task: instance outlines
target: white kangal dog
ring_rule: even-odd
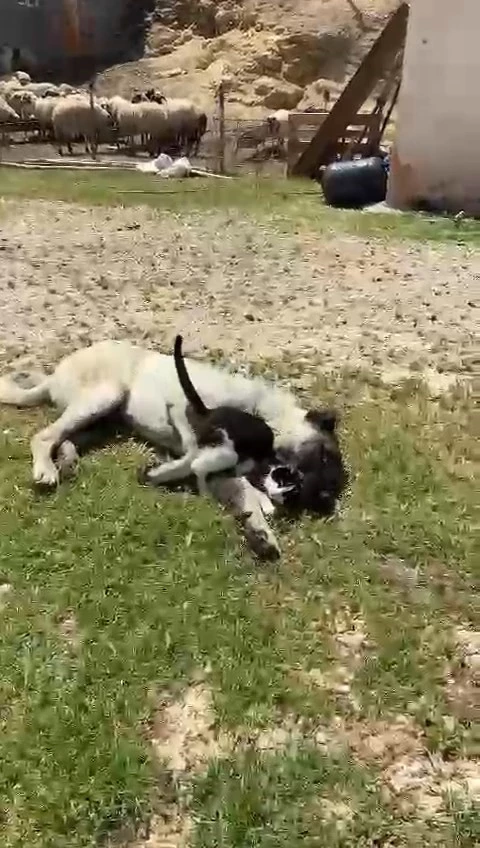
[[[183,452],[180,434],[192,429],[187,414],[187,402],[178,378],[173,357],[138,347],[128,342],[107,340],[79,350],[64,358],[51,375],[20,372],[0,377],[0,402],[23,408],[50,402],[61,411],[60,417],[31,438],[34,483],[44,487],[56,487],[63,471],[75,464],[78,448],[114,420],[157,447],[179,455]],[[207,407],[230,406],[261,416],[273,430],[275,459],[257,488],[244,477],[214,476],[207,481],[212,494],[242,520],[250,546],[261,556],[278,556],[279,548],[265,515],[265,498],[282,502],[285,509],[295,512],[307,511],[319,515],[331,514],[348,481],[336,433],[336,415],[331,410],[304,410],[291,393],[261,379],[244,377],[212,364],[187,359],[190,376]],[[155,473],[148,469],[140,474],[143,481],[155,483]]]

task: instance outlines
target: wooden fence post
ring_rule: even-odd
[[[217,91],[218,106],[219,124],[218,160],[218,171],[221,175],[225,173],[225,85],[223,79],[219,84]]]
[[[97,160],[97,156],[98,140],[97,135],[95,127],[96,123],[96,119],[94,110],[95,108],[94,96],[94,92],[96,77],[93,77],[90,81],[88,85],[92,124],[93,132],[93,136],[90,143],[91,156],[93,160]]]

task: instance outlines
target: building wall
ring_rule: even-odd
[[[480,212],[480,113],[479,102],[480,80],[480,0],[411,0],[401,89],[398,107],[397,133],[392,158],[387,200],[393,206],[401,208],[417,208],[446,209],[452,211]]]
[[[146,3],[142,0],[0,0],[0,64],[4,73],[11,69],[5,66],[10,62],[13,47],[19,48],[22,58],[26,58],[29,65],[40,68],[60,66],[70,60],[88,57],[100,62],[127,56],[134,36],[131,24],[131,7],[135,3],[134,16],[141,20]]]

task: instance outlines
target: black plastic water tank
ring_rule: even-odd
[[[369,158],[346,161],[333,162],[326,167],[323,173],[322,184],[325,200],[331,206],[347,208],[356,208],[383,201],[386,197],[387,183],[387,165],[381,157],[369,157]]]

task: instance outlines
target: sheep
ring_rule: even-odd
[[[240,148],[255,148],[253,157],[257,157],[260,154],[264,155],[269,150],[272,152],[285,153],[285,143],[289,135],[289,117],[290,113],[288,110],[282,109],[271,114],[263,121],[250,124],[247,128],[238,134],[235,141],[234,152],[236,154]]]
[[[13,75],[23,87],[25,85],[31,82],[31,78],[29,74],[27,72],[19,70],[20,71],[16,71]]]
[[[58,94],[55,96],[37,97],[34,107],[34,116],[37,120],[40,126],[40,138],[46,138],[53,130],[53,123],[52,119],[54,110],[60,99],[60,95]]]
[[[145,99],[151,102],[155,102],[160,104],[165,103],[167,99],[162,93],[158,91],[153,88],[149,88],[145,93]]]
[[[144,92],[140,92],[135,90],[132,96],[131,103],[147,102],[156,102],[160,104],[164,103],[166,101],[166,97],[160,92],[156,90],[152,87]]]
[[[155,102],[144,102],[136,104],[140,114],[138,122],[138,129],[143,138],[149,140],[151,151],[157,154],[170,144],[173,138],[172,132],[172,128],[167,108]]]
[[[28,91],[26,91],[23,89],[10,91],[5,96],[5,98],[8,103],[18,114],[21,120],[28,120],[33,117],[34,107],[36,100],[35,95]]]
[[[111,124],[111,118],[107,111],[95,102],[91,105],[89,100],[85,95],[73,94],[60,99],[53,110],[52,121],[55,137],[58,143],[59,154],[63,156],[63,143],[65,143],[70,154],[72,154],[72,142],[80,137],[84,139],[86,152],[90,150],[94,156],[102,133],[106,133]]]
[[[19,120],[19,116],[11,106],[0,96],[0,124],[5,123],[13,122]]]
[[[138,103],[143,102],[147,102],[148,98],[146,97],[145,93],[137,91],[134,91],[133,96],[132,94],[131,102],[135,104]]]
[[[120,96],[114,95],[108,102],[107,108],[117,127],[119,139],[127,139],[132,152],[136,136],[141,136],[142,144],[146,145],[150,142],[152,151],[159,152],[171,139],[172,134],[169,130],[169,123],[167,111],[158,102],[144,99],[137,99],[134,103]]]
[[[59,88],[51,83],[47,82],[32,82],[26,85],[25,85],[24,89],[30,92],[38,97],[53,96],[59,92]]]
[[[12,93],[16,91],[22,90],[22,86],[16,78],[0,81],[0,94],[6,99]]]
[[[170,129],[172,134],[180,146],[189,156],[192,152],[197,155],[201,139],[206,131],[207,125],[207,116],[193,103],[186,99],[167,99],[165,106],[167,110]]]
[[[149,140],[151,144],[151,152],[159,153],[167,148],[178,146],[185,149],[188,155],[193,150],[197,154],[200,141],[207,128],[207,117],[198,107],[189,100],[181,99],[167,99],[160,93],[151,88],[143,94],[138,93],[132,96],[132,102],[126,110],[127,121],[131,121],[134,126],[139,114],[137,134],[141,134],[143,141]],[[121,135],[133,135],[133,128],[131,133],[127,133],[125,128],[120,129],[120,120],[116,117]]]
[[[249,122],[246,128],[244,129],[236,135],[234,148],[234,152],[236,155],[239,149],[249,149],[253,147],[257,149],[264,144],[266,140],[270,135],[270,126],[265,122]]]
[[[270,133],[271,137],[285,140],[288,136],[289,120],[290,111],[285,109],[280,109],[269,115],[266,120]]]
[[[111,116],[117,126],[119,139],[128,139],[130,148],[133,151],[136,136],[141,134],[142,106],[140,102],[133,103],[120,96],[116,95],[108,100],[105,107]]]
[[[12,123],[19,120],[17,113],[12,109],[4,99],[0,95],[0,145],[5,145],[8,137],[6,136],[3,125],[8,123]]]

